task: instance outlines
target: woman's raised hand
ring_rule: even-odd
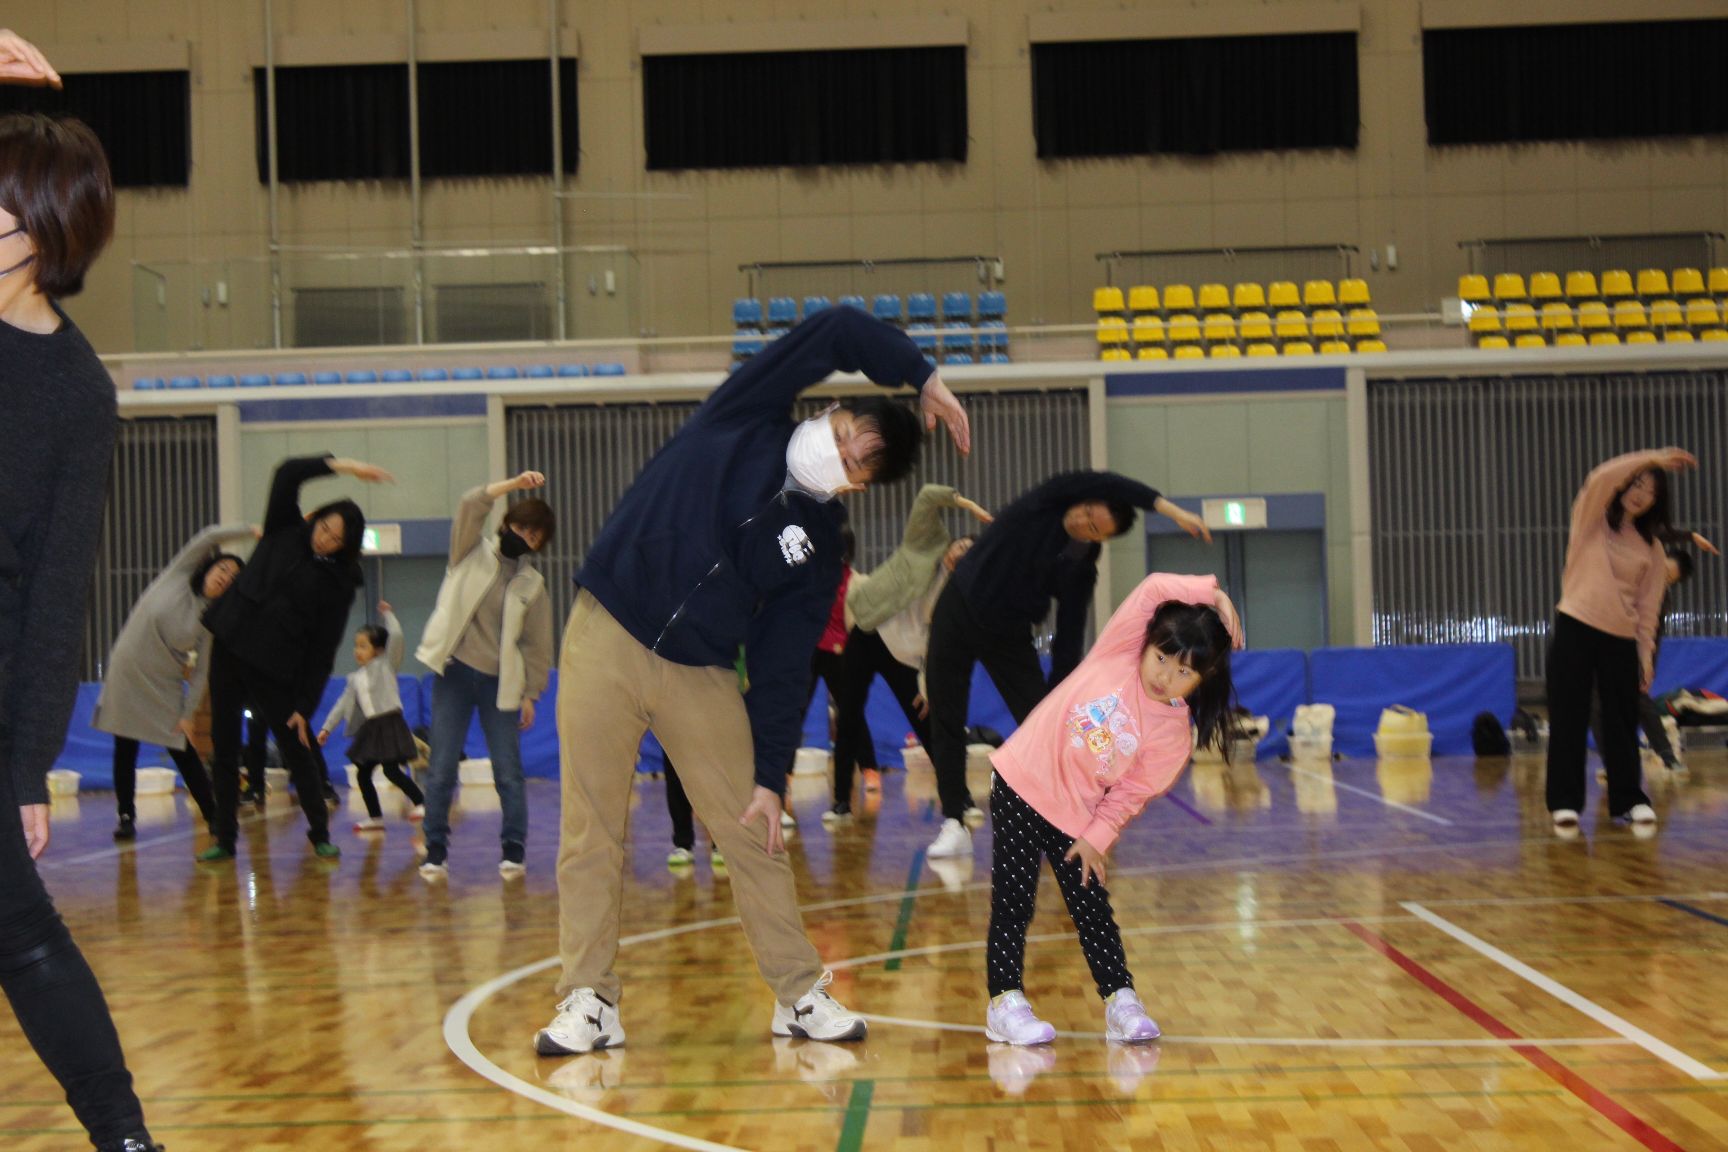
[[[524,491],[538,489],[546,485],[546,477],[542,472],[527,470],[519,474],[513,481],[515,490]]]
[[[1657,465],[1667,471],[1680,471],[1696,468],[1698,464],[1697,458],[1691,453],[1683,449],[1675,447],[1669,447],[1656,451]]]
[[[331,461],[330,466],[334,472],[352,477],[367,483],[395,483],[395,478],[391,472],[377,465],[350,459],[339,459]]]
[[[44,56],[34,45],[8,29],[0,29],[0,82],[5,82],[62,88],[61,78]]]
[[[963,496],[956,496],[955,501],[955,506],[968,512],[981,522],[985,524],[993,523],[994,518],[992,514],[975,502]]]

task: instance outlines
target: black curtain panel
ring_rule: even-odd
[[[1728,134],[1728,20],[1716,20],[1430,30],[1423,33],[1426,120],[1430,145],[1446,145]]]
[[[543,176],[551,171],[551,78],[547,59],[424,63],[419,66],[420,134],[422,175],[427,178]],[[564,172],[577,172],[579,148],[575,59],[560,60],[561,147]]]
[[[0,85],[0,114],[17,111],[39,111],[58,116],[71,116],[88,123],[108,154],[113,180],[118,187],[183,187],[188,184],[190,164],[190,114],[189,73],[183,70],[158,72],[78,73],[64,75],[64,90]]]
[[[1034,123],[1038,156],[1042,159],[1161,154],[1202,155],[1241,151],[1356,148],[1359,133],[1358,66],[1354,32],[1285,35],[1032,44]]]
[[[276,68],[278,152],[279,177],[283,182],[401,180],[409,178],[410,156],[407,72],[405,63]],[[254,73],[258,172],[261,183],[268,181],[268,134],[266,76],[261,68]]]
[[[964,162],[968,151],[965,46],[884,49],[651,56],[642,61],[647,165],[650,170]]]

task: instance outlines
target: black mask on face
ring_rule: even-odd
[[[513,530],[507,528],[501,535],[498,549],[505,559],[514,561],[529,553],[531,549],[526,539]]]

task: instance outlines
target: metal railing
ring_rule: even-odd
[[[1095,258],[1103,265],[1103,283],[1127,288],[1136,285],[1164,286],[1170,284],[1182,284],[1291,281],[1301,283],[1309,279],[1336,280],[1351,278],[1359,250],[1355,245],[1333,245],[1121,251],[1098,253]]]
[[[746,276],[746,295],[758,298],[824,296],[835,299],[843,295],[859,295],[929,293],[939,296],[945,292],[975,292],[996,290],[1004,274],[1000,256],[975,255],[967,256],[873,260],[755,263],[740,264],[739,271]]]
[[[1560,237],[1480,239],[1459,242],[1468,259],[1468,272],[1489,276],[1512,272],[1527,276],[1537,272],[1589,271],[1598,275],[1607,270],[1670,269],[1683,267],[1708,268],[1724,262],[1724,235],[1717,232],[1692,232]]]

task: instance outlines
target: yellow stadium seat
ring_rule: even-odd
[[[1169,353],[1163,347],[1140,347],[1136,353],[1136,359],[1141,360],[1155,360],[1160,361],[1169,359]]]
[[[1672,299],[1663,299],[1652,302],[1649,308],[1649,318],[1652,326],[1661,328],[1682,326],[1684,322],[1684,313],[1678,302]]]
[[[1100,359],[1103,361],[1127,361],[1131,359],[1130,353],[1126,349],[1117,347],[1105,349],[1102,353]]]
[[[1184,284],[1172,284],[1166,286],[1163,292],[1163,301],[1166,312],[1191,311],[1195,309],[1195,299],[1192,287]]]
[[[1197,304],[1200,311],[1212,311],[1227,310],[1230,306],[1230,295],[1226,285],[1215,283],[1205,283],[1200,286]]]
[[[1275,335],[1280,339],[1305,339],[1309,334],[1309,324],[1306,316],[1301,311],[1287,310],[1278,312],[1275,327]]]
[[[1728,341],[1728,329],[1718,328],[1708,329],[1701,334],[1700,338],[1702,342],[1719,342]]]
[[[1240,349],[1233,344],[1216,344],[1209,349],[1209,357],[1215,359],[1240,358],[1242,354]]]
[[[1380,339],[1366,339],[1357,342],[1356,351],[1363,354],[1383,353],[1387,351],[1387,345]]]
[[[1514,346],[1519,349],[1539,349],[1547,347],[1547,341],[1539,334],[1525,334],[1517,337]]]
[[[1248,344],[1245,353],[1246,357],[1274,357],[1278,355],[1278,348],[1271,343],[1257,342]]]
[[[1636,277],[1636,295],[1646,298],[1660,297],[1669,295],[1669,284],[1666,272],[1662,269],[1649,268],[1639,270]]]
[[[1658,341],[1655,333],[1647,329],[1630,331],[1625,338],[1625,344],[1656,344]]]
[[[1549,301],[1542,306],[1541,315],[1541,324],[1544,329],[1551,331],[1569,330],[1575,327],[1573,311],[1569,304],[1558,301]]]
[[[1123,293],[1119,287],[1109,286],[1095,288],[1093,296],[1093,304],[1094,312],[1100,315],[1120,314],[1125,308]]]
[[[1595,275],[1588,271],[1573,271],[1566,274],[1565,283],[1565,295],[1572,300],[1594,299],[1599,295]]]
[[[1501,328],[1501,318],[1498,310],[1490,306],[1482,306],[1472,311],[1467,322],[1468,331],[1475,334],[1498,332]]]
[[[1315,354],[1314,346],[1306,341],[1292,341],[1284,345],[1282,355],[1287,356],[1311,356]]]
[[[1467,274],[1459,277],[1458,288],[1459,298],[1465,302],[1474,303],[1484,302],[1490,299],[1490,292],[1486,277],[1478,274]]]
[[[1128,309],[1135,314],[1152,313],[1160,310],[1158,291],[1155,287],[1147,285],[1138,285],[1131,288],[1128,297]]]
[[[1494,298],[1498,301],[1523,300],[1527,298],[1526,288],[1522,275],[1515,273],[1502,273],[1494,276],[1493,287]]]
[[[1694,342],[1695,338],[1691,332],[1682,328],[1673,328],[1665,331],[1663,337],[1664,343],[1689,343]]]
[[[1185,344],[1176,348],[1172,357],[1177,360],[1198,359],[1203,359],[1205,354],[1197,344]]]
[[[1318,352],[1323,355],[1346,354],[1352,350],[1347,342],[1340,340],[1322,342]]]
[[[1337,297],[1333,283],[1328,280],[1307,280],[1303,287],[1303,305],[1310,309],[1321,307],[1334,307],[1337,303]]]
[[[1106,316],[1099,319],[1096,328],[1096,340],[1101,345],[1126,344],[1129,338],[1126,321],[1117,316]]]
[[[1581,347],[1587,345],[1587,338],[1581,333],[1574,331],[1572,332],[1562,332],[1556,335],[1554,343],[1556,347]]]
[[[1601,295],[1606,301],[1634,295],[1631,274],[1624,270],[1608,270],[1601,275]]]
[[[1503,350],[1510,347],[1510,343],[1504,336],[1494,335],[1481,337],[1477,344],[1477,348],[1485,350]]]
[[[1673,271],[1671,279],[1671,289],[1674,296],[1700,296],[1706,291],[1702,270],[1695,268],[1678,268]]]
[[[1267,306],[1271,309],[1287,309],[1300,307],[1300,295],[1296,284],[1288,281],[1277,281],[1268,285]]]
[[[1240,321],[1240,331],[1242,339],[1246,341],[1255,341],[1270,340],[1274,334],[1273,323],[1264,311],[1251,311],[1242,314]]]
[[[1214,313],[1206,314],[1203,327],[1203,339],[1209,343],[1225,342],[1235,339],[1236,326],[1234,318],[1227,313]]]
[[[1191,314],[1177,314],[1169,317],[1167,323],[1167,334],[1171,343],[1180,344],[1198,342],[1202,336],[1198,318]]]
[[[1513,302],[1505,305],[1503,310],[1505,327],[1508,332],[1532,331],[1538,329],[1538,321],[1533,306],[1523,302]]]
[[[1608,306],[1605,302],[1598,300],[1589,300],[1578,304],[1578,327],[1585,329],[1605,329],[1612,326]]]
[[[1256,283],[1242,282],[1235,285],[1232,291],[1232,304],[1237,311],[1265,309],[1266,301],[1263,285]]]
[[[1706,297],[1689,300],[1686,306],[1686,323],[1690,326],[1698,328],[1709,328],[1717,326],[1720,322],[1720,313],[1715,301]]]
[[[1365,280],[1358,278],[1348,278],[1340,281],[1338,285],[1338,300],[1340,305],[1346,307],[1367,307],[1371,302],[1369,288]]]
[[[1602,346],[1619,345],[1621,341],[1617,333],[1610,331],[1598,331],[1591,334],[1589,341],[1590,346]]]
[[[1350,311],[1347,326],[1347,333],[1352,337],[1378,337],[1381,333],[1381,326],[1375,310],[1371,308],[1355,308]]]
[[[1728,296],[1728,267],[1717,266],[1709,269],[1707,276],[1707,292],[1713,296]]]
[[[1138,345],[1147,345],[1162,344],[1165,339],[1165,327],[1163,322],[1154,316],[1139,315],[1134,318],[1131,331],[1134,342]]]
[[[1532,300],[1539,301],[1558,299],[1563,295],[1559,275],[1551,272],[1532,273],[1529,283],[1529,295]]]
[[[1614,305],[1613,315],[1615,327],[1621,329],[1644,328],[1648,326],[1648,320],[1644,306],[1636,300],[1621,299]]]
[[[1314,312],[1311,321],[1311,329],[1315,337],[1321,339],[1342,337],[1344,333],[1343,317],[1336,309],[1321,309]]]

